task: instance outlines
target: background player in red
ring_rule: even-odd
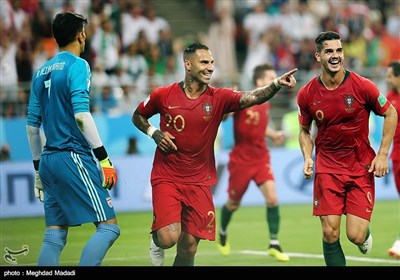
[[[282,86],[295,87],[296,81],[293,75],[298,69],[293,69],[274,80],[271,84],[251,91],[242,92],[226,88],[215,88],[209,85],[214,69],[214,59],[208,47],[195,42],[184,50],[183,58],[185,70],[185,76],[184,81],[155,89],[146,100],[140,103],[133,114],[132,121],[137,128],[151,137],[157,145],[151,176],[153,212],[152,237],[150,247],[150,257],[153,264],[157,266],[163,265],[164,257],[164,250],[172,247],[177,243],[177,252],[173,266],[193,266],[198,244],[201,239],[215,240],[215,209],[210,187],[216,183],[216,170],[214,154],[214,143],[219,126],[225,114],[265,102],[274,96]],[[160,114],[160,129],[155,128],[147,120],[155,114]]]
[[[396,132],[394,138],[391,155],[393,173],[396,186],[399,196],[400,194],[400,61],[394,61],[389,64],[387,71],[387,84],[390,89],[387,94],[387,98],[392,104],[395,108],[397,112],[398,116],[398,120]],[[400,228],[399,233],[397,240],[393,243],[392,247],[388,251],[389,255],[397,259],[400,259]]]
[[[344,55],[340,34],[331,31],[320,33],[315,42],[317,50],[315,54],[316,60],[321,64],[321,74],[315,77],[299,90],[297,98],[297,103],[299,107],[299,141],[304,160],[303,170],[305,178],[310,179],[313,174],[314,163],[313,154],[314,143],[311,133],[311,125],[314,120],[318,131],[315,141],[315,171],[313,201],[313,215],[320,217],[322,229],[324,259],[327,266],[346,266],[346,260],[340,244],[340,228],[342,215],[346,215],[346,232],[348,239],[359,247],[360,251],[364,254],[368,253],[372,247],[372,236],[369,231],[369,224],[374,207],[375,189],[374,175],[381,178],[389,173],[389,164],[388,155],[397,124],[397,114],[394,108],[380,92],[373,82],[355,73],[344,68]],[[371,110],[377,115],[384,117],[382,137],[379,149],[376,154],[369,142],[369,118]]]
[[[228,200],[222,208],[221,213],[218,248],[219,252],[223,255],[229,255],[230,251],[230,244],[227,240],[227,228],[233,213],[239,209],[241,200],[252,180],[256,183],[265,198],[266,204],[266,219],[269,230],[270,245],[268,253],[280,261],[288,261],[289,257],[283,253],[278,240],[278,236],[280,221],[278,198],[276,193],[274,175],[270,163],[270,155],[266,140],[266,136],[270,138],[275,145],[283,145],[285,138],[283,132],[274,130],[268,126],[270,102],[267,102],[233,113],[234,123],[234,127],[235,145],[231,151],[228,165],[229,173]],[[277,76],[276,72],[272,66],[268,64],[263,64],[256,67],[253,72],[253,83],[255,87],[261,87],[270,84]]]

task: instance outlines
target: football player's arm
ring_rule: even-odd
[[[314,146],[314,142],[311,133],[311,124],[307,125],[302,125],[301,123],[299,124],[300,128],[299,135],[298,137],[301,151],[303,155],[304,161],[303,171],[305,179],[311,179],[312,175],[313,177],[313,172],[314,162],[312,158],[312,154]]]
[[[269,127],[267,127],[265,132],[265,136],[271,138],[273,144],[279,146],[284,144],[286,138],[284,132],[282,131],[278,131]]]
[[[369,170],[369,172],[374,172],[375,177],[382,177],[389,173],[389,164],[388,157],[391,144],[393,140],[397,125],[398,119],[396,110],[392,104],[391,104],[383,115],[384,119],[381,144],[379,149],[375,157],[371,163]]]
[[[112,163],[109,158],[106,150],[101,141],[96,125],[92,116],[90,112],[80,112],[75,114],[75,119],[78,127],[82,133],[84,137],[91,147],[95,156],[98,160],[103,174],[103,187],[110,190],[116,185],[118,178],[116,171]]]
[[[244,91],[240,98],[240,109],[244,109],[252,106],[257,104],[261,104],[269,100],[283,87],[293,88],[297,84],[295,77],[292,75],[298,71],[296,67],[276,79],[268,85],[254,89],[253,91]]]
[[[137,108],[132,115],[132,121],[135,126],[141,131],[146,134],[155,141],[156,145],[161,151],[165,153],[169,153],[177,151],[177,147],[173,141],[176,138],[167,131],[162,131],[158,129],[151,125],[146,117],[141,114]]]
[[[42,183],[40,179],[39,172],[39,164],[43,148],[42,139],[40,133],[40,128],[28,124],[26,127],[28,139],[29,144],[33,160],[33,163],[35,171],[35,178],[34,189],[35,197],[39,199],[39,200],[43,202],[44,200],[44,193]]]

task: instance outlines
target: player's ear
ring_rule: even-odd
[[[191,64],[189,60],[187,59],[184,60],[185,69],[189,72],[190,72]]]
[[[79,32],[78,35],[78,42],[81,44],[85,42],[86,37],[84,32]]]
[[[319,53],[317,52],[315,52],[315,57],[318,62],[321,62],[321,58]]]

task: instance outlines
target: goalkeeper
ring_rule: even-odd
[[[100,138],[89,108],[89,97],[91,74],[88,63],[79,56],[85,49],[87,19],[81,15],[69,12],[63,12],[56,15],[52,24],[53,34],[59,46],[60,52],[40,68],[33,76],[28,108],[27,123],[27,133],[36,175],[34,189],[36,197],[44,203],[46,229],[38,261],[38,266],[58,266],[61,252],[66,244],[69,227],[91,222],[96,226],[96,231],[86,244],[81,254],[79,266],[97,266],[101,264],[107,252],[120,234],[119,228],[109,192],[117,183],[117,174],[109,158]],[[45,144],[43,148],[40,130],[43,126]],[[98,160],[94,160],[93,154]]]

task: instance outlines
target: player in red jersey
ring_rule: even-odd
[[[283,253],[278,240],[278,235],[280,220],[278,199],[276,194],[274,174],[270,162],[270,154],[265,137],[270,137],[274,144],[281,145],[285,139],[283,132],[274,130],[268,126],[270,103],[267,102],[233,113],[235,145],[229,155],[229,162],[228,166],[229,172],[228,200],[222,208],[219,233],[219,241],[216,247],[223,256],[229,255],[230,251],[230,244],[227,239],[227,231],[228,225],[234,212],[239,209],[241,200],[249,186],[249,184],[253,179],[266,200],[266,219],[269,230],[270,245],[268,253],[279,261],[288,261],[289,257]],[[259,87],[269,85],[277,76],[276,72],[272,66],[268,64],[263,64],[256,67],[253,72],[253,82],[255,87]]]
[[[399,195],[400,195],[400,61],[394,61],[389,64],[387,71],[387,83],[390,89],[387,94],[387,98],[395,108],[397,112],[398,116],[398,120],[397,127],[393,142],[392,151],[390,157],[392,161],[392,166],[395,184]],[[392,247],[388,250],[388,254],[396,259],[400,259],[400,229],[399,231],[397,240],[393,243]]]
[[[215,184],[217,179],[214,152],[214,141],[224,114],[266,102],[276,94],[282,86],[292,88],[297,84],[293,75],[297,70],[296,68],[282,75],[266,86],[250,91],[237,91],[226,88],[216,88],[209,85],[214,69],[214,59],[208,47],[202,44],[194,43],[184,50],[183,59],[185,70],[185,77],[183,81],[155,89],[146,100],[140,103],[132,117],[132,121],[137,128],[151,137],[157,145],[151,175],[153,211],[153,222],[151,230],[152,235],[150,247],[150,257],[154,266],[163,266],[164,256],[164,250],[172,247],[177,243],[177,252],[173,266],[193,266],[198,244],[201,239],[215,240],[215,210],[210,187]],[[160,114],[160,129],[155,128],[147,120],[156,114]]]
[[[324,259],[327,266],[345,266],[346,262],[344,254],[340,244],[340,228],[342,215],[346,215],[346,232],[348,239],[359,247],[360,251],[364,254],[368,253],[372,247],[372,236],[369,231],[369,223],[374,207],[375,188],[374,177],[382,177],[388,174],[389,170],[388,154],[395,132],[397,121],[397,114],[395,109],[380,92],[372,81],[344,68],[344,54],[340,35],[335,32],[330,31],[320,33],[315,40],[316,50],[315,56],[321,67],[321,74],[311,80],[298,91],[297,102],[299,109],[299,141],[304,160],[303,172],[306,179],[311,179],[314,172],[313,148],[315,144],[315,171],[313,201],[313,215],[320,217],[323,239],[323,249]],[[380,116],[384,116],[384,124],[381,144],[376,154],[369,142],[369,117],[371,111]],[[314,143],[311,133],[312,120],[316,123],[317,133]]]

